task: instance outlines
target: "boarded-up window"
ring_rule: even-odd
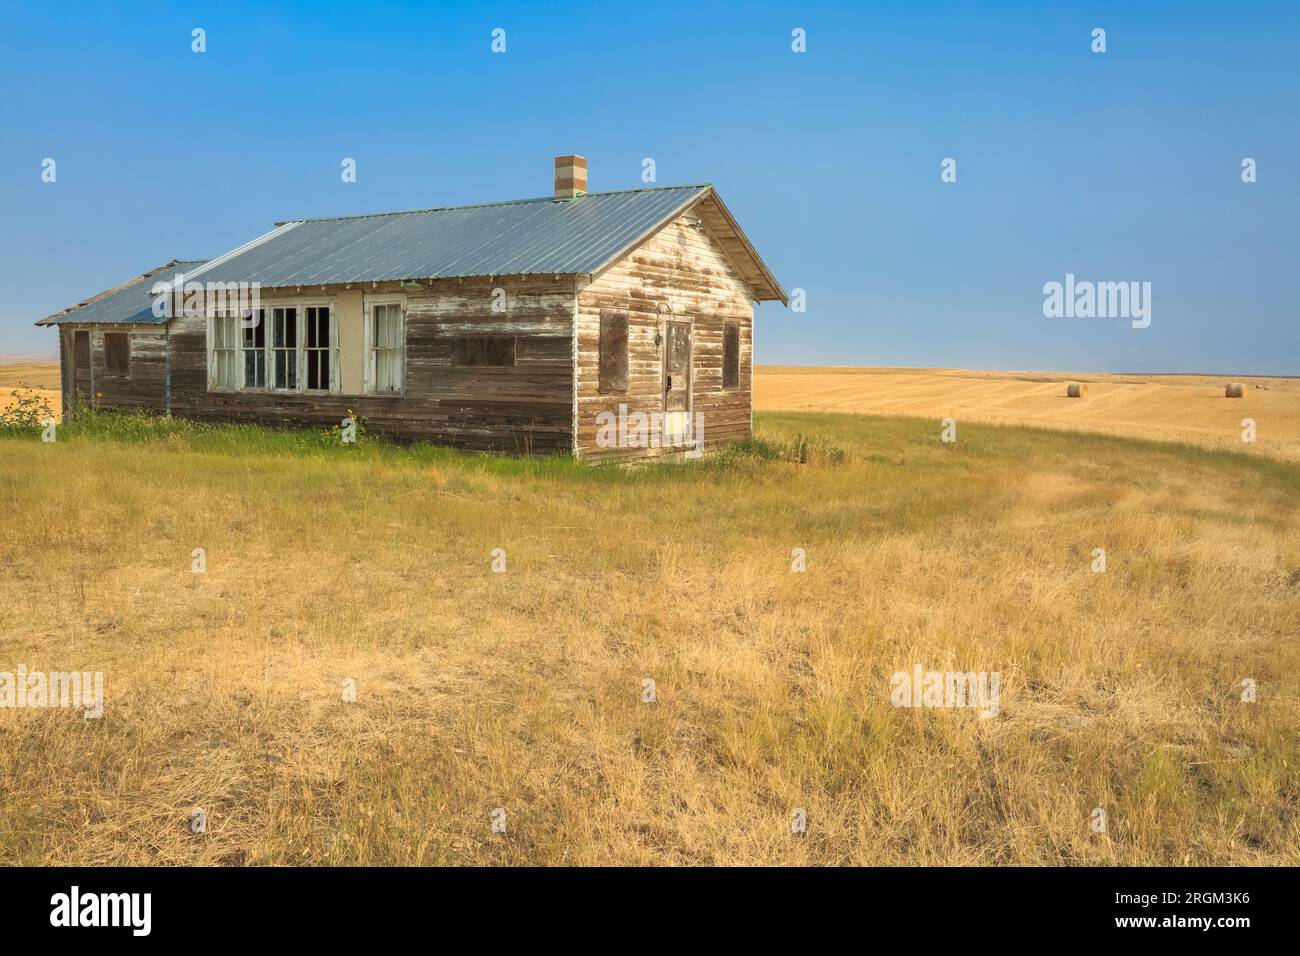
[[[740,378],[740,325],[728,323],[724,327],[723,356],[723,389],[739,388]]]
[[[104,342],[105,368],[108,373],[128,374],[130,362],[130,338],[128,333],[104,333]]]
[[[625,392],[628,388],[629,351],[628,346],[628,315],[622,312],[602,311],[600,315],[599,370],[599,393]]]
[[[458,366],[515,366],[516,338],[508,336],[457,336],[452,339],[452,364]]]

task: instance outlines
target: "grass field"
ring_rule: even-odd
[[[757,442],[692,464],[594,469],[560,460],[518,461],[367,443],[345,449],[321,436],[103,418],[61,429],[58,443],[0,436],[0,669],[103,671],[105,716],[90,721],[69,710],[0,709],[0,863],[568,864],[1300,864],[1300,465],[1279,457],[1038,428],[960,423],[956,445],[941,444],[936,419],[769,411],[756,415]],[[892,707],[890,675],[915,668],[1000,673],[1000,714]],[[190,832],[193,808],[207,812],[207,833]],[[806,809],[807,833],[792,833],[791,812]],[[356,702],[341,701],[342,678],[356,679]],[[207,572],[192,572],[192,549],[206,549]],[[1091,571],[1094,548],[1106,549],[1106,572]],[[1257,682],[1257,702],[1242,702],[1244,678]],[[791,572],[794,548],[806,551],[807,571]],[[505,809],[506,833],[491,832],[494,809]],[[495,548],[505,549],[506,573],[490,570]],[[1095,807],[1108,815],[1105,833],[1091,830]]]

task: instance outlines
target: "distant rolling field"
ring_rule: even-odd
[[[944,417],[989,423],[1032,425],[1167,440],[1225,449],[1242,450],[1300,461],[1300,380],[1293,378],[1252,378],[1239,376],[1045,373],[972,371],[949,369],[855,368],[758,366],[755,370],[755,408],[759,410],[820,411],[929,417],[937,420]],[[1243,417],[1256,420],[1257,441],[1249,446],[1241,441]],[[1246,385],[1244,399],[1225,399],[1223,386],[1230,381]],[[1071,382],[1087,383],[1089,393],[1082,399],[1066,398],[1066,385]]]
[[[1300,461],[1300,379],[1194,375],[1092,374],[885,368],[760,366],[755,368],[755,409],[761,411],[812,411],[920,417],[999,424],[1031,425],[1173,441]],[[0,410],[11,402],[10,392],[20,380],[48,400],[56,415],[61,414],[58,361],[25,360],[6,364],[0,355]],[[1242,418],[1254,418],[1258,440],[1250,446],[1241,441]],[[1245,398],[1233,401],[1224,397],[1224,385],[1236,381],[1246,385]],[[1071,382],[1087,383],[1089,391],[1083,399],[1066,398],[1066,385]]]
[[[10,407],[15,401],[13,393],[20,389],[25,394],[32,394],[47,402],[56,417],[61,415],[60,371],[58,361],[4,356],[0,355],[0,413]]]

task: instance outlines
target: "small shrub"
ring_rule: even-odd
[[[11,433],[39,432],[43,428],[45,421],[54,417],[53,410],[47,399],[39,395],[34,389],[24,386],[20,380],[10,394],[13,402],[0,413],[0,431]]]

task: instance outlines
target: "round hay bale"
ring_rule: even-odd
[[[1244,397],[1244,386],[1240,383],[1231,383],[1226,385],[1225,392],[1225,397],[1230,398],[1237,398],[1239,399]]]
[[[1088,388],[1087,384],[1077,383],[1070,383],[1067,388],[1067,396],[1071,398],[1081,398],[1086,396]]]

